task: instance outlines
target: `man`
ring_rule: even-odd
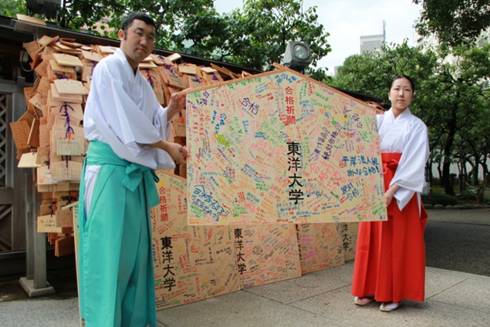
[[[184,162],[187,154],[186,149],[180,145],[165,141],[168,120],[183,107],[184,97],[178,96],[171,99],[168,108],[164,109],[159,105],[150,85],[139,73],[137,65],[153,51],[156,30],[154,21],[143,13],[132,13],[125,19],[118,34],[121,44],[116,53],[101,60],[94,69],[91,87],[84,114],[84,129],[86,138],[90,141],[80,183],[79,230],[80,235],[79,256],[79,292],[81,317],[86,326],[156,326],[154,295],[154,282],[151,251],[151,230],[149,222],[149,209],[158,204],[159,200],[155,185],[156,176],[152,170],[158,167],[174,168],[176,163]]]

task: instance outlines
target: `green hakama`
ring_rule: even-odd
[[[81,177],[78,227],[80,235],[78,261],[81,317],[87,327],[122,326],[140,327],[145,326],[156,326],[156,310],[155,305],[153,263],[151,251],[151,227],[149,213],[150,208],[158,204],[159,199],[155,184],[157,177],[150,168],[121,159],[114,153],[108,144],[97,141],[90,142]],[[90,208],[84,207],[85,185],[84,181],[85,169],[89,165],[97,165],[101,167],[96,179]],[[88,215],[84,213],[86,208]]]

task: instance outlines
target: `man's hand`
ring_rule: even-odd
[[[170,121],[175,115],[179,113],[184,109],[185,105],[185,101],[186,97],[185,93],[180,92],[178,93],[174,93],[171,97],[168,104],[167,120]]]
[[[163,140],[160,141],[150,145],[152,147],[161,149],[167,152],[175,162],[177,164],[181,164],[186,162],[187,156],[188,155],[186,147],[183,146],[177,143],[170,142]]]
[[[177,143],[167,142],[165,143],[167,143],[164,150],[167,151],[172,158],[175,162],[177,164],[181,164],[186,162],[187,156],[187,149],[183,146]]]

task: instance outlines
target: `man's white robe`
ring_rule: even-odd
[[[176,168],[172,158],[163,150],[149,147],[148,145],[167,138],[167,109],[161,108],[148,81],[138,72],[134,72],[122,50],[118,49],[115,53],[101,60],[94,69],[92,77],[91,88],[85,109],[84,118],[84,128],[85,136],[89,141],[96,140],[109,144],[115,153],[121,158],[153,169],[160,168]],[[86,193],[85,198],[86,208],[90,208],[92,192],[100,166],[87,166],[85,176]]]

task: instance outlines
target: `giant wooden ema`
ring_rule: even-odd
[[[375,112],[365,104],[291,70],[280,69],[274,71],[195,90],[187,93],[187,144],[190,154],[188,161],[188,220],[190,224],[203,225],[249,224],[287,222],[301,223],[387,220],[383,199],[383,187],[375,117]]]

